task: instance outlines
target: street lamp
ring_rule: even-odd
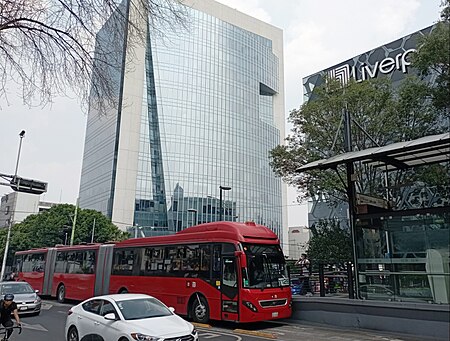
[[[198,223],[197,218],[198,211],[196,209],[190,208],[186,211],[191,212],[195,215],[194,216],[193,222],[195,222],[194,226],[195,225],[199,224]]]
[[[220,192],[219,210],[219,221],[222,221],[223,217],[223,208],[222,191],[226,191],[231,190],[231,187],[225,186],[219,186]]]
[[[25,135],[25,130],[22,130],[19,134],[20,139],[18,153],[17,158],[15,171],[14,176],[14,180],[17,176],[18,168],[20,156],[22,143],[23,138]]]
[[[13,224],[12,217],[11,217],[8,225],[8,229],[5,247],[1,270],[0,275],[0,281],[3,281],[6,265],[6,261],[9,249],[10,237],[11,232],[11,228]],[[15,180],[17,176],[18,167],[21,149],[22,144],[22,140],[25,134],[25,133],[24,129],[19,134],[20,140],[18,153],[14,177],[13,179]]]

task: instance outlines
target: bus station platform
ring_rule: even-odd
[[[425,339],[440,340],[450,340],[450,306],[446,304],[435,304],[404,302],[389,302],[351,299],[340,297],[319,297],[315,295],[310,297],[302,296],[293,296],[293,314],[289,322],[300,321],[305,321],[328,325],[352,328],[359,328],[390,332],[413,335],[416,337],[421,336]]]

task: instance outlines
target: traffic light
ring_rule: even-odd
[[[14,191],[27,193],[40,195],[46,192],[48,183],[43,182],[35,180],[21,178],[16,176],[10,182],[10,186]]]

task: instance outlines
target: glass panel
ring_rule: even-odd
[[[386,217],[375,219],[360,220],[357,224],[357,246],[360,294],[361,298],[370,299],[439,303],[446,304],[450,303],[450,273],[449,230],[450,222],[448,213],[434,214],[421,214]]]
[[[283,254],[279,246],[275,245],[258,245],[244,244],[244,250],[247,256],[248,272],[248,283],[244,280],[244,287],[255,288],[276,287],[289,286],[289,282],[286,264]]]
[[[232,287],[237,287],[237,283],[236,270],[235,260],[231,258],[226,258],[224,259],[223,268],[223,283],[221,283],[225,286]]]

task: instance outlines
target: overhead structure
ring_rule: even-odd
[[[397,169],[404,169],[417,166],[442,162],[450,159],[450,133],[443,133],[445,134],[432,135],[409,141],[394,143],[389,145],[344,153],[332,157],[311,162],[296,169],[300,172],[308,171],[318,169],[334,169],[339,165],[358,161],[378,167],[383,167],[386,171]]]

